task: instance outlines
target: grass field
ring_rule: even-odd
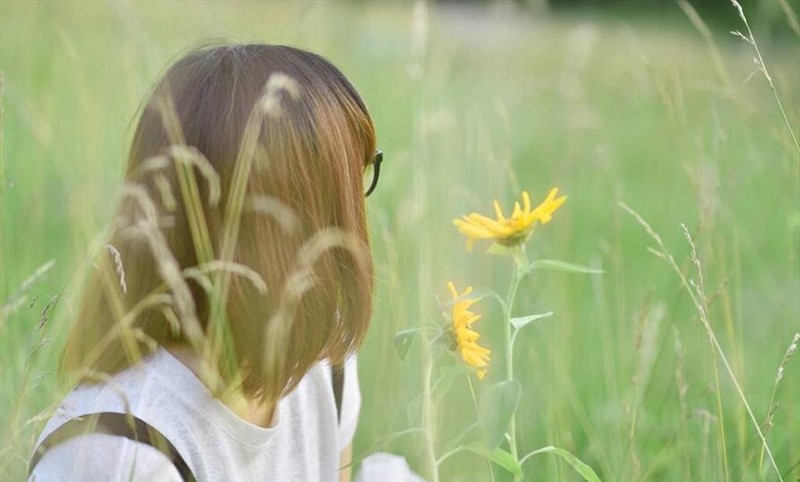
[[[604,270],[602,276],[542,271],[521,283],[514,314],[555,313],[520,332],[514,362],[522,392],[516,417],[518,445],[522,454],[550,444],[571,451],[605,481],[798,480],[800,469],[800,355],[788,360],[776,390],[776,374],[800,324],[800,156],[786,123],[800,133],[800,43],[795,33],[774,44],[755,36],[787,118],[782,115],[766,77],[754,69],[752,45],[726,31],[746,27],[713,28],[705,38],[676,5],[673,15],[655,19],[519,14],[500,8],[413,5],[400,2],[348,3],[66,3],[2,2],[0,6],[0,69],[3,73],[0,208],[0,301],[7,309],[0,322],[0,480],[21,480],[34,438],[65,389],[55,379],[57,362],[92,249],[104,232],[119,193],[121,173],[137,109],[160,72],[185,48],[209,39],[252,40],[297,45],[326,55],[354,82],[372,111],[385,161],[378,190],[368,201],[373,251],[378,269],[375,312],[367,340],[360,353],[360,379],[364,403],[354,453],[384,450],[405,455],[413,469],[426,474],[426,454],[417,431],[376,446],[391,433],[419,426],[424,354],[417,342],[402,363],[394,353],[393,334],[421,322],[443,320],[435,298],[447,299],[446,282],[507,291],[511,262],[487,253],[485,243],[469,252],[451,220],[469,212],[490,213],[494,198],[508,208],[525,188],[538,203],[553,185],[569,197],[551,223],[536,230],[528,245],[529,257],[560,259]],[[443,456],[476,416],[466,377],[457,377],[424,426],[437,456]],[[476,327],[495,354],[485,380],[472,382],[478,392],[504,376],[502,312],[485,299],[472,307],[484,317]],[[661,248],[620,202],[638,212],[660,236],[683,276],[704,289],[707,319],[734,376],[726,370],[679,275],[649,248]],[[463,451],[440,464],[440,481],[493,480],[485,460]],[[560,457],[535,455],[524,464],[526,480],[580,480]],[[736,386],[764,432],[778,471],[761,455],[761,441]],[[704,275],[699,277],[681,223],[693,238]],[[504,469],[493,467],[495,480],[507,480]],[[52,267],[26,283],[39,268],[52,261]]]

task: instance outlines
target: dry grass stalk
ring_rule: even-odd
[[[283,116],[282,104],[280,99],[282,92],[288,93],[292,100],[297,101],[300,99],[301,91],[298,83],[288,75],[279,72],[271,75],[266,84],[264,94],[256,105],[259,106],[263,113],[275,118]]]
[[[267,166],[268,159],[263,158],[263,149],[260,149],[260,138],[266,117],[279,118],[283,113],[281,106],[281,96],[285,91],[293,101],[299,99],[301,94],[299,86],[294,79],[282,73],[276,73],[271,75],[263,89],[262,94],[251,111],[246,123],[236,159],[229,193],[225,203],[224,223],[219,260],[223,263],[229,263],[233,261],[237,244],[242,215],[245,205],[249,176],[254,164],[263,169]],[[222,270],[215,276],[209,323],[210,336],[204,359],[233,363],[234,357],[222,358],[222,354],[232,350],[229,328],[225,320],[225,305],[230,287],[230,270]],[[282,306],[279,306],[275,316],[283,317]],[[282,345],[285,335],[273,341]],[[278,330],[283,334],[289,331]]]
[[[124,229],[123,234],[127,237],[140,237],[146,241],[155,260],[159,273],[169,289],[174,299],[174,303],[180,316],[182,331],[190,342],[199,346],[203,336],[202,330],[197,316],[195,302],[190,289],[182,274],[178,263],[168,246],[167,241],[157,226],[140,220],[135,224]]]
[[[634,210],[621,201],[619,206],[633,217],[644,229],[657,244],[659,249],[655,251],[661,259],[665,260],[678,276],[685,290],[689,295],[700,316],[700,320],[706,332],[715,355],[714,360],[718,357],[722,362],[735,388],[762,443],[764,449],[778,478],[782,482],[783,478],[764,435],[736,376],[722,348],[717,339],[707,315],[705,296],[702,289],[702,271],[693,240],[683,224],[682,226],[691,250],[691,256],[698,272],[699,285],[687,279],[660,237],[644,219]],[[727,472],[727,463],[725,467]]]
[[[171,145],[168,150],[169,155],[178,162],[184,163],[188,167],[196,167],[208,185],[209,195],[208,199],[209,205],[213,207],[218,205],[222,194],[221,183],[219,175],[206,157],[196,148],[192,146],[178,145]]]
[[[165,318],[169,324],[173,335],[177,336],[180,332],[180,328],[181,324],[180,321],[172,308],[172,307],[165,305],[161,307],[161,311]]]
[[[731,0],[746,28],[747,32],[746,36],[738,31],[730,32],[741,38],[751,45],[756,55],[755,61],[759,71],[764,75],[769,85],[778,106],[787,130],[792,140],[796,150],[800,155],[800,145],[792,127],[776,89],[773,81],[764,61],[757,43],[741,5],[737,0]],[[798,162],[800,162],[800,157],[797,158]]]
[[[121,289],[123,293],[127,293],[127,286],[125,276],[125,272],[121,254],[113,245],[107,244],[106,246],[112,257],[114,261],[115,267],[116,272],[119,277],[119,284]]]
[[[790,5],[787,0],[779,0],[782,9],[786,17],[788,24],[794,33],[800,36],[800,23],[798,20],[798,15],[794,11]]]
[[[681,447],[683,460],[684,480],[691,480],[691,466],[689,454],[689,439],[688,435],[687,424],[689,413],[686,398],[689,387],[685,375],[685,349],[682,342],[679,329],[674,325],[672,325],[672,330],[674,342],[674,348],[676,355],[676,362],[675,376],[680,409],[680,425]]]
[[[183,275],[188,278],[195,280],[205,288],[213,289],[213,285],[207,275],[210,273],[224,271],[241,276],[249,281],[262,294],[268,293],[268,288],[262,277],[254,270],[244,265],[231,262],[213,261],[195,267],[189,268],[183,270]]]
[[[26,294],[30,289],[34,285],[43,279],[48,272],[52,269],[56,261],[51,259],[38,268],[27,278],[23,282],[14,294],[10,296],[8,300],[2,305],[2,310],[0,310],[0,326],[3,326],[5,321],[23,305],[27,299]]]
[[[146,159],[139,164],[134,172],[136,178],[140,178],[149,173],[167,169],[171,164],[170,159],[165,155],[157,155]]]
[[[636,370],[632,379],[632,398],[629,409],[631,415],[628,439],[632,469],[631,479],[636,480],[642,480],[642,462],[636,448],[636,437],[640,411],[643,407],[643,398],[649,382],[650,376],[656,355],[656,347],[660,325],[664,317],[666,310],[662,303],[652,303],[652,292],[650,292],[642,306],[638,317],[636,334],[634,344],[637,355]]]
[[[305,293],[313,287],[315,282],[314,265],[321,256],[328,251],[335,248],[341,248],[350,252],[357,260],[363,257],[364,253],[356,237],[352,234],[337,228],[327,228],[317,232],[299,248],[297,259],[297,267],[287,278],[280,297],[278,306],[265,327],[265,335],[266,345],[264,349],[264,361],[263,365],[268,372],[280,373],[283,366],[282,347],[290,332],[291,323],[299,303]]]
[[[251,197],[248,204],[249,209],[255,212],[267,215],[271,217],[277,221],[285,233],[290,235],[295,233],[299,227],[299,221],[294,211],[289,206],[273,196],[265,196],[264,195]]]
[[[164,174],[158,173],[156,176],[155,181],[162,203],[168,211],[173,212],[177,209],[177,202],[172,192],[172,189],[169,182]]]
[[[51,297],[42,309],[40,315],[39,319],[35,327],[35,331],[39,331],[43,330],[53,311],[55,307],[63,297],[60,293]]]
[[[708,26],[702,19],[699,14],[687,0],[677,0],[678,5],[693,25],[703,37],[707,45],[716,71],[725,89],[729,90],[731,85],[731,81],[723,61],[723,57],[716,43],[713,38],[713,34]]]
[[[199,262],[211,262],[214,258],[213,248],[206,219],[202,210],[202,204],[198,186],[194,174],[193,163],[185,162],[185,156],[175,156],[174,164],[184,206],[195,250]],[[186,144],[181,125],[171,93],[167,91],[157,97],[157,107],[161,116],[164,127],[173,146],[185,146]]]
[[[773,425],[773,419],[778,407],[775,403],[775,399],[779,384],[783,378],[785,366],[797,350],[800,339],[800,333],[795,333],[792,340],[779,365],[776,375],[765,420],[763,423],[764,436],[767,436]],[[764,456],[764,447],[762,446],[759,458],[759,474],[762,473],[762,469]]]

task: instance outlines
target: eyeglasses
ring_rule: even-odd
[[[373,157],[372,161],[366,166],[364,176],[365,197],[367,197],[373,192],[377,185],[380,171],[380,165],[383,159],[383,152],[380,150],[376,150]]]

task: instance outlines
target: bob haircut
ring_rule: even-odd
[[[214,393],[237,388],[253,398],[275,401],[291,391],[314,363],[327,358],[336,365],[359,346],[369,323],[373,284],[373,267],[368,243],[362,178],[375,150],[374,125],[362,100],[344,75],[323,57],[293,47],[253,44],[198,47],[167,69],[143,107],[131,144],[121,197],[104,251],[90,272],[62,360],[62,375],[90,384],[129,367],[161,345],[186,344],[205,362]]]

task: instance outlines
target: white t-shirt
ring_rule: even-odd
[[[321,362],[312,367],[293,392],[277,404],[271,428],[258,427],[240,418],[212,395],[195,374],[162,347],[137,365],[120,373],[107,382],[96,385],[81,385],[69,393],[41,434],[39,442],[70,418],[97,412],[131,413],[159,430],[177,449],[199,481],[315,481],[328,482],[338,480],[340,451],[352,442],[361,402],[354,356],[346,362],[340,422],[338,424],[329,363]],[[181,481],[178,471],[167,457],[153,447],[118,436],[93,433],[73,438],[50,448],[39,462],[29,480],[41,482],[59,481],[136,482]]]

